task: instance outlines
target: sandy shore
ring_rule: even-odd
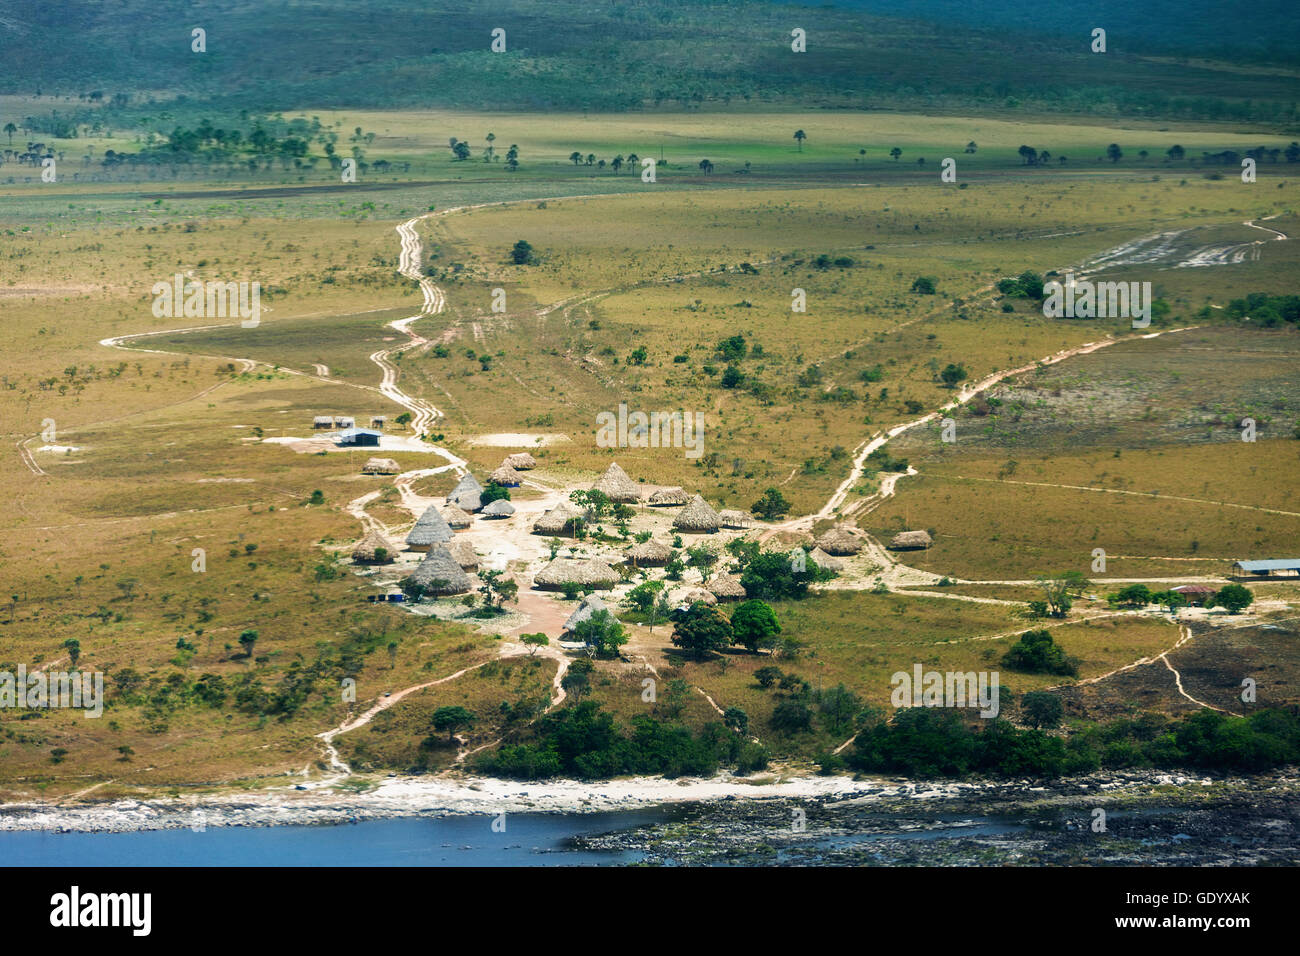
[[[360,792],[326,788],[303,790],[290,788],[174,799],[126,800],[81,805],[11,804],[0,807],[0,831],[29,830],[103,832],[236,826],[313,825],[417,815],[468,815],[510,812],[587,813],[629,810],[664,804],[787,799],[833,800],[941,800],[1011,787],[1029,791],[1048,791],[1030,781],[919,782],[894,779],[854,779],[846,776],[738,777],[723,774],[707,779],[628,778],[597,782],[562,780],[530,783],[477,777],[458,778],[394,777],[380,780],[373,788]],[[1053,789],[1100,792],[1120,791],[1132,785],[1210,786],[1208,779],[1162,774],[1137,774],[1054,782]]]

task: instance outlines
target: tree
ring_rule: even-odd
[[[1036,584],[1042,590],[1051,617],[1064,618],[1072,606],[1074,597],[1078,596],[1091,583],[1078,571],[1067,571],[1051,576],[1041,576],[1036,579]]]
[[[458,161],[469,160],[471,153],[470,147],[466,142],[458,141],[453,144],[451,148],[455,158]]]
[[[977,146],[974,141],[970,141],[966,146],[964,152],[970,154],[974,154],[977,150]]]
[[[585,659],[580,659],[575,661],[569,666],[561,680],[561,688],[568,695],[577,700],[590,688],[590,676],[594,668],[592,661]]]
[[[582,155],[579,151],[575,151],[570,154],[569,159],[575,166],[580,164],[582,161]]]
[[[1178,161],[1183,159],[1185,154],[1184,148],[1180,145],[1176,144],[1166,151],[1166,156],[1173,161]]]
[[[929,295],[936,294],[935,280],[931,277],[921,276],[916,278],[912,284],[911,289],[913,293]]]
[[[806,134],[801,128],[793,133],[793,137],[797,142],[800,153],[802,149],[802,143],[806,138]]]
[[[1153,593],[1151,597],[1153,603],[1160,607],[1164,607],[1170,614],[1176,614],[1177,610],[1187,604],[1187,598],[1180,592],[1171,590]]]
[[[782,671],[777,667],[770,665],[757,669],[754,673],[755,679],[762,688],[766,689],[772,686],[784,676]]]
[[[1121,589],[1114,597],[1115,603],[1131,607],[1144,607],[1152,602],[1152,591],[1144,584],[1138,583],[1129,585]]]
[[[478,576],[483,583],[478,589],[484,596],[484,603],[490,608],[502,609],[506,600],[513,600],[518,592],[518,583],[511,578],[507,577],[503,578],[504,571],[498,569],[479,571]]]
[[[711,173],[714,167],[712,163],[708,159],[704,159],[698,164],[700,169],[707,174]]]
[[[940,374],[941,381],[949,388],[955,387],[960,382],[964,380],[968,377],[968,373],[963,365],[950,363],[944,368]]]
[[[497,500],[504,500],[509,501],[511,497],[509,489],[501,485],[489,481],[488,485],[484,489],[480,494],[480,501],[483,506]]]
[[[510,252],[511,260],[518,265],[525,265],[532,264],[534,260],[533,247],[525,240],[521,239],[515,243]]]
[[[752,505],[751,511],[760,517],[770,520],[788,513],[790,504],[776,487],[768,487],[761,498]]]
[[[238,641],[245,651],[245,656],[251,658],[253,654],[254,647],[258,639],[258,631],[249,629],[242,632],[239,636]]]
[[[13,135],[17,130],[17,128],[13,122],[7,122],[4,127],[3,130],[8,136],[9,145],[12,145],[12,139]]]
[[[604,657],[615,656],[618,652],[618,648],[627,643],[628,637],[622,624],[607,610],[599,610],[576,626],[573,633],[577,639],[587,645],[594,655]]]
[[[474,713],[459,705],[439,707],[432,716],[432,727],[439,732],[447,731],[449,743],[453,741],[455,732],[458,728],[471,726],[477,718]]]
[[[1228,610],[1230,614],[1237,614],[1252,604],[1254,599],[1252,592],[1244,586],[1235,583],[1226,585],[1212,598],[1212,605],[1222,606]]]
[[[765,640],[781,632],[781,628],[773,609],[762,600],[753,599],[744,601],[736,607],[731,616],[732,642],[743,645],[752,653],[757,653],[760,644]]]
[[[697,601],[675,621],[671,642],[676,646],[690,652],[698,659],[702,659],[711,653],[725,649],[732,643],[732,629],[730,623],[718,609]]]
[[[79,640],[75,638],[69,638],[63,642],[63,647],[68,650],[71,661],[71,666],[75,668],[80,657],[81,647]]]
[[[1021,145],[1017,151],[1024,161],[1026,165],[1035,165],[1037,162],[1037,150],[1031,146],[1025,145]]]
[[[614,157],[610,164],[616,176],[620,171],[624,163],[624,160],[621,154]]]
[[[890,149],[889,154],[894,160],[896,163],[902,155],[902,150],[898,147],[894,147]]]
[[[737,733],[744,734],[748,731],[749,719],[746,711],[741,708],[736,706],[728,707],[723,716],[723,720],[725,725]]]
[[[1053,728],[1059,725],[1064,713],[1063,704],[1058,695],[1044,691],[1030,691],[1025,694],[1021,702],[1021,712],[1025,722],[1035,729],[1046,728]]]
[[[853,719],[862,709],[862,703],[859,697],[841,683],[823,692],[818,695],[818,707],[829,729],[837,733],[845,733],[852,725]]]
[[[1106,155],[1112,163],[1117,163],[1122,158],[1123,154],[1121,149],[1118,144],[1112,143],[1107,146],[1106,151]]]
[[[1077,676],[1077,663],[1066,656],[1062,648],[1055,644],[1051,635],[1047,630],[1032,630],[1022,634],[1018,642],[1009,649],[1002,659],[1002,664],[1010,669],[1030,673],[1046,673],[1067,676]]]
[[[549,646],[549,637],[544,633],[539,632],[537,633],[523,634],[520,639],[522,644],[530,648],[530,656],[534,656],[538,648],[545,646]]]
[[[787,699],[778,704],[774,709],[770,722],[771,726],[776,730],[787,735],[811,729],[812,712],[806,704],[799,700]]]
[[[733,389],[739,386],[743,382],[745,377],[743,373],[737,365],[733,363],[727,366],[720,381],[721,386],[728,389]]]

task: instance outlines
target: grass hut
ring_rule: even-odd
[[[683,587],[675,589],[669,593],[667,599],[671,607],[677,610],[685,609],[697,603],[701,603],[712,606],[718,604],[718,598],[708,590],[697,587]]]
[[[448,543],[446,547],[461,568],[467,571],[476,571],[479,565],[478,555],[470,541],[465,538],[459,537]]]
[[[326,416],[313,416],[313,429],[332,429],[334,424],[334,420],[332,416],[324,415]]]
[[[485,517],[492,518],[506,518],[514,514],[516,510],[514,505],[503,499],[499,499],[491,502],[481,510],[480,514]]]
[[[657,540],[650,539],[644,542],[636,544],[627,552],[625,560],[637,567],[660,567],[665,565],[672,559],[673,551],[671,547]]]
[[[549,563],[534,579],[534,584],[538,589],[561,590],[567,585],[590,589],[610,589],[619,583],[619,575],[603,561],[592,559],[558,558]]]
[[[370,420],[370,427],[374,429],[379,429],[381,430],[385,428],[387,420],[386,416],[373,416]]]
[[[707,585],[707,590],[720,600],[740,600],[747,597],[747,593],[739,578],[727,572],[719,572]]]
[[[838,524],[821,535],[816,541],[816,546],[829,555],[856,555],[864,545],[863,534],[857,528],[847,524]]]
[[[684,506],[690,501],[690,497],[682,487],[669,487],[660,489],[651,495],[649,499],[649,505],[659,507],[667,507]]]
[[[629,477],[625,471],[616,463],[612,462],[601,477],[595,484],[593,488],[604,493],[615,503],[639,503],[642,495],[642,488]]]
[[[401,472],[400,466],[394,459],[388,458],[379,458],[375,457],[367,460],[362,470],[363,474],[370,475],[395,475]]]
[[[350,429],[355,427],[355,418],[351,416],[334,416],[333,423],[335,427],[341,429]]]
[[[923,530],[901,532],[895,535],[890,543],[890,548],[894,550],[917,550],[930,548],[932,541],[931,536]]]
[[[598,595],[590,595],[582,600],[578,607],[566,620],[562,626],[563,632],[572,632],[582,623],[601,611],[611,611],[608,606]]]
[[[438,543],[431,546],[425,558],[411,575],[410,580],[424,587],[425,593],[439,596],[461,594],[469,592],[475,587],[473,581],[465,572],[445,544]]]
[[[752,526],[754,522],[750,515],[742,511],[729,509],[719,512],[719,518],[723,527],[729,529],[746,529]]]
[[[472,515],[454,504],[450,504],[442,509],[443,518],[452,529],[465,529],[472,525]]]
[[[673,528],[689,533],[712,533],[719,530],[721,524],[720,515],[697,493],[673,521]]]
[[[537,464],[536,459],[530,454],[525,452],[512,454],[506,457],[503,462],[503,465],[508,466],[518,471],[529,470],[536,468]]]
[[[405,539],[409,551],[428,551],[432,545],[451,541],[455,534],[436,507],[428,507]]]
[[[389,539],[378,530],[374,530],[365,536],[354,548],[352,552],[353,561],[360,564],[390,563],[398,549]]]
[[[448,504],[453,504],[468,512],[477,512],[482,507],[481,498],[483,486],[468,472],[448,494],[446,500]]]
[[[505,487],[518,487],[523,479],[521,475],[514,468],[504,463],[489,474],[489,482],[495,484]]]
[[[823,570],[835,572],[841,572],[845,567],[845,562],[833,557],[819,547],[815,547],[812,551],[808,553],[808,560]]]
[[[546,512],[535,521],[533,527],[533,533],[555,536],[563,534],[572,534],[574,529],[574,522],[579,519],[580,515],[567,501],[562,500],[556,507]]]

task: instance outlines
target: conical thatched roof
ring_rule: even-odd
[[[719,518],[723,527],[730,529],[744,529],[753,525],[753,520],[750,515],[742,511],[729,509],[719,512]]]
[[[442,509],[442,515],[449,526],[454,529],[462,529],[472,526],[472,515],[461,508],[454,504],[449,504]]]
[[[480,492],[484,490],[482,484],[474,477],[472,473],[467,472],[459,481],[449,494],[448,497],[469,490]]]
[[[562,500],[557,506],[544,514],[535,521],[533,527],[533,533],[556,535],[573,532],[573,522],[581,515],[566,500]]]
[[[595,589],[606,589],[614,587],[620,580],[618,574],[603,561],[592,559],[556,558],[535,576],[534,583],[537,588],[559,590],[566,584],[573,584],[583,587]]]
[[[450,493],[446,500],[447,504],[456,506],[467,512],[478,512],[482,506],[480,491],[472,489],[466,489],[461,491]]]
[[[406,538],[406,546],[412,550],[427,550],[430,545],[449,541],[454,537],[454,533],[437,508],[430,506],[421,516]]]
[[[659,488],[649,499],[649,504],[653,506],[679,506],[686,505],[691,497],[680,487]]]
[[[639,567],[662,566],[667,564],[673,556],[673,551],[670,546],[652,538],[643,543],[636,544],[626,553],[626,561]]]
[[[924,530],[903,531],[894,536],[890,544],[890,548],[898,550],[925,549],[931,547],[932,539],[928,532]]]
[[[863,534],[855,527],[845,524],[839,524],[821,535],[816,541],[816,545],[825,552],[832,555],[853,555],[858,553],[864,545]]]
[[[742,599],[748,596],[738,577],[726,572],[719,572],[707,585],[707,590],[720,599]]]
[[[365,536],[354,548],[352,552],[353,560],[360,563],[386,563],[392,561],[397,548],[391,541],[378,530],[374,530]],[[375,553],[382,548],[386,553],[385,557],[380,562]]]
[[[512,467],[504,463],[489,474],[489,482],[506,487],[516,487],[522,482],[522,476]]]
[[[562,629],[567,632],[574,631],[578,625],[587,620],[600,611],[611,611],[607,604],[597,595],[590,595],[582,600],[578,607],[563,624]]]
[[[670,592],[667,599],[670,605],[675,608],[688,607],[696,603],[703,603],[707,605],[715,605],[719,602],[717,596],[705,589],[697,587],[681,587]]]
[[[499,499],[491,502],[482,509],[480,513],[484,516],[496,518],[500,518],[507,517],[514,514],[516,510],[514,505],[503,499]]]
[[[427,594],[446,595],[467,593],[473,589],[473,581],[465,572],[445,544],[435,543],[430,548],[426,557],[411,575],[411,580],[424,586]]]
[[[821,569],[836,572],[842,571],[845,566],[844,562],[830,555],[819,547],[815,547],[807,556],[809,560]]]
[[[479,564],[479,558],[471,542],[463,537],[459,537],[445,545],[462,569],[469,571],[476,570]]]
[[[706,533],[718,531],[721,523],[719,515],[698,493],[692,498],[690,502],[675,518],[673,522],[673,527],[683,531],[695,533]]]
[[[367,460],[362,470],[364,474],[373,474],[390,475],[400,473],[401,469],[399,465],[394,459],[373,457]]]
[[[640,501],[642,493],[641,487],[629,477],[625,471],[616,463],[612,462],[601,477],[595,484],[593,488],[604,493],[613,501],[617,503],[634,503]]]
[[[527,470],[535,468],[537,464],[535,457],[528,453],[524,452],[511,454],[504,459],[503,464],[517,470]]]

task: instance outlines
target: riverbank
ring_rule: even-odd
[[[229,792],[190,797],[91,802],[75,805],[12,803],[0,807],[0,831],[106,832],[302,825],[327,825],[412,816],[456,816],[525,813],[586,814],[684,804],[766,814],[764,807],[877,808],[894,814],[902,807],[924,808],[927,816],[1022,804],[1091,807],[1157,800],[1168,806],[1201,806],[1212,799],[1245,797],[1278,801],[1300,814],[1300,774],[1290,771],[1246,777],[1171,774],[1151,771],[1105,772],[1044,783],[1026,779],[927,782],[890,778],[855,779],[847,776],[780,776],[761,774],[746,778],[724,774],[708,779],[631,778],[593,782],[562,780],[530,783],[474,777],[394,777],[360,781],[354,777],[340,787],[310,789],[282,788],[252,792]]]

